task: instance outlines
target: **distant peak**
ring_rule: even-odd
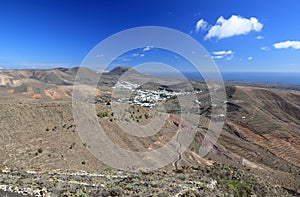
[[[52,70],[56,70],[60,71],[65,72],[71,69],[68,68],[58,67],[59,68],[55,68]]]
[[[120,75],[124,74],[124,73],[129,71],[131,74],[138,74],[140,73],[131,67],[127,66],[119,66],[115,68],[110,71],[109,74]]]

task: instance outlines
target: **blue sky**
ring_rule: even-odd
[[[120,31],[139,26],[163,26],[176,29],[189,35],[201,43],[212,56],[221,71],[259,71],[286,72],[300,72],[300,1],[296,0],[261,1],[255,0],[250,1],[232,0],[223,1],[219,0],[204,1],[200,0],[176,1],[161,0],[141,1],[126,0],[94,1],[63,1],[53,0],[49,1],[41,0],[34,1],[30,0],[23,0],[0,1],[0,68],[46,68],[79,66],[87,53],[101,41],[107,37]],[[136,62],[145,62],[149,61],[151,53],[140,48],[140,51],[133,51],[130,58],[125,59],[125,61],[118,60],[118,64],[130,65]],[[134,56],[133,53],[140,54]]]

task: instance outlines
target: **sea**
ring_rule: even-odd
[[[230,80],[244,82],[259,82],[272,83],[283,84],[300,85],[300,72],[294,72],[296,73],[290,72],[241,72],[224,72],[222,73],[221,74],[223,79],[226,80]]]
[[[221,75],[224,81],[250,82],[269,83],[281,84],[290,85],[300,85],[300,72],[221,72]],[[181,73],[187,78],[190,79],[199,80],[203,80],[203,78],[199,73],[189,72],[183,72],[185,73]],[[153,75],[166,76],[175,76],[170,73],[158,74],[157,73]]]

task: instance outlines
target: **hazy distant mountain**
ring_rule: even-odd
[[[108,74],[113,75],[121,75],[127,72],[130,72],[132,74],[141,74],[135,70],[131,67],[126,67],[122,66],[122,67],[120,66],[118,67],[117,67],[111,70],[111,72],[110,70]]]

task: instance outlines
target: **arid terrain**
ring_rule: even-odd
[[[1,192],[15,192],[11,195],[68,196],[197,196],[300,196],[300,89],[297,85],[290,88],[278,85],[268,86],[250,84],[226,83],[227,100],[225,104],[228,112],[217,117],[211,116],[211,110],[214,104],[211,103],[207,86],[203,81],[190,81],[198,99],[194,104],[201,109],[190,112],[200,114],[200,119],[194,140],[186,152],[168,166],[153,172],[145,172],[135,168],[131,171],[119,171],[106,165],[95,157],[89,150],[91,144],[82,141],[72,113],[72,95],[74,82],[78,68],[69,69],[59,68],[50,70],[0,70],[0,159],[1,163],[0,188]],[[180,125],[185,122],[178,117],[178,103],[175,94],[177,90],[185,90],[181,83],[170,87],[161,85],[159,77],[145,76],[126,67],[119,67],[107,73],[103,73],[94,94],[98,120],[111,140],[123,148],[136,151],[145,151],[158,148],[173,138]],[[112,94],[113,88],[117,82],[121,88],[131,88],[132,83],[118,82],[121,75],[129,71],[138,78],[152,77],[156,83],[149,83],[139,87],[141,95],[146,89],[155,101],[145,101],[143,96],[137,94],[132,100],[125,101],[131,106],[120,115],[112,113],[111,102],[115,99]],[[163,129],[151,137],[142,138],[136,137],[122,131],[116,122],[146,124],[159,115],[150,107],[154,102],[162,103],[168,113]],[[200,145],[212,121],[225,121],[221,135],[211,152],[203,158],[198,155]],[[86,81],[81,82],[88,85],[88,79],[96,78],[99,73],[85,68]],[[159,99],[155,93],[163,90],[165,95],[159,94]],[[174,79],[173,84],[179,79]]]

